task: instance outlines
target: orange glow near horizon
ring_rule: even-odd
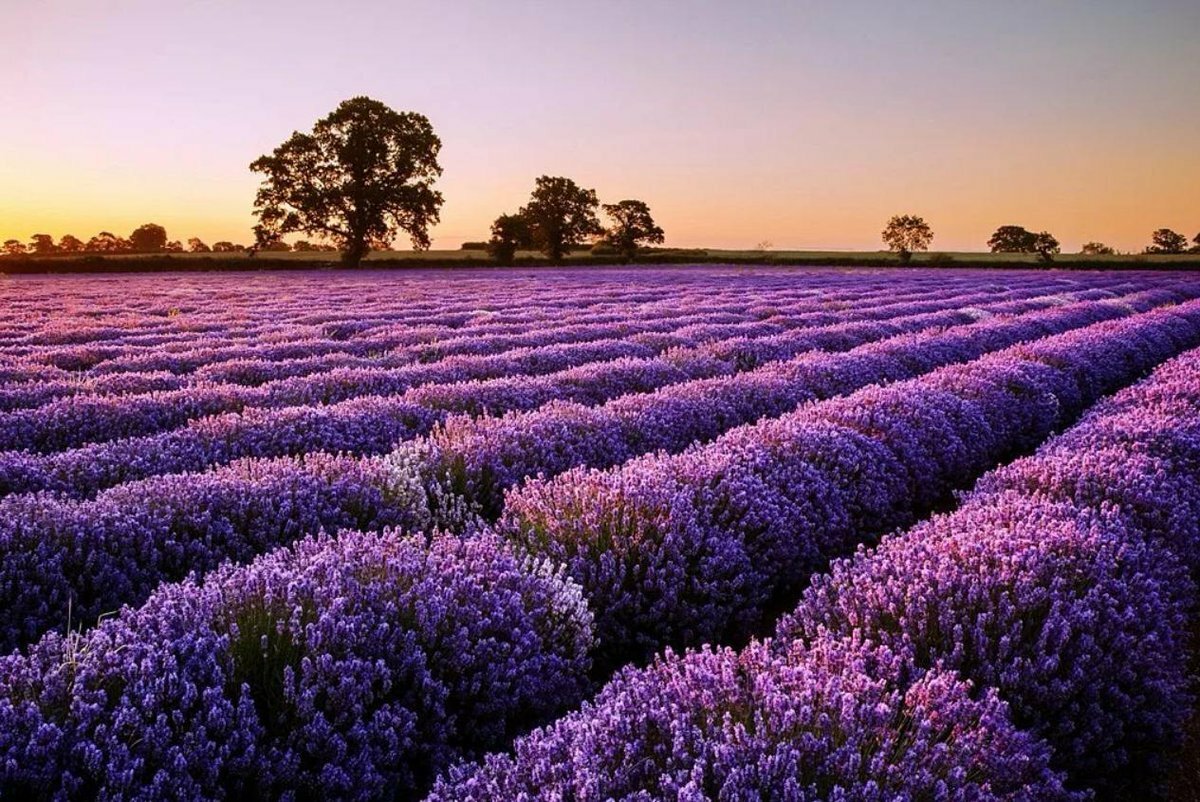
[[[673,4],[566,3],[554,8],[462,2],[441,5],[349,3],[336,14],[318,4],[214,4],[176,9],[134,0],[103,10],[83,1],[0,11],[0,27],[24,32],[0,54],[12,109],[0,133],[0,240],[71,233],[85,240],[102,229],[125,235],[144,222],[164,224],[173,239],[249,241],[255,180],[247,163],[356,93],[428,115],[443,141],[442,222],[432,231],[435,249],[486,238],[491,219],[522,204],[539,174],[568,175],[609,203],[629,196],[646,200],[674,247],[750,248],[766,239],[777,249],[876,250],[886,218],[905,211],[925,216],[935,231],[934,250],[981,250],[997,225],[1016,224],[1056,234],[1067,252],[1092,239],[1132,252],[1145,247],[1154,228],[1170,227],[1192,239],[1200,230],[1200,162],[1194,146],[1200,111],[1189,99],[1200,81],[1200,6],[1168,0],[1140,11],[1116,2],[1036,4],[1005,10],[982,4],[921,3],[902,9],[867,0],[838,7],[783,9],[771,3],[696,7],[683,16]],[[338,21],[360,11],[372,28],[339,34]]]

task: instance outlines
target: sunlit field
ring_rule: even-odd
[[[0,286],[0,798],[325,798],[462,800],[573,799],[1129,799],[1177,780],[1193,710],[1189,635],[1196,627],[1200,545],[1200,281],[1196,273],[913,269],[642,268],[18,276]]]

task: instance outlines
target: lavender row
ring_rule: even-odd
[[[489,521],[499,516],[506,492],[529,476],[553,477],[575,467],[606,468],[654,451],[677,453],[694,443],[707,441],[733,428],[787,412],[805,403],[846,394],[867,385],[900,380],[1024,341],[1143,311],[1179,297],[1153,290],[1110,301],[1077,303],[1051,308],[1030,300],[1017,307],[1007,305],[1009,317],[986,317],[978,323],[947,319],[937,326],[921,326],[872,344],[861,344],[844,354],[805,353],[790,359],[778,352],[765,353],[758,342],[731,356],[740,362],[781,357],[785,359],[745,372],[672,386],[656,392],[624,397],[594,408],[564,401],[553,403],[530,413],[480,418],[452,418],[434,429],[428,438],[401,447],[393,460],[398,466],[419,472],[424,483],[460,498]]]
[[[796,612],[781,623],[777,641],[660,657],[647,669],[625,669],[584,709],[517,742],[513,753],[454,769],[440,781],[428,802],[484,802],[538,798],[799,799],[1086,799],[1088,784],[1105,796],[1149,793],[1145,771],[1168,748],[1187,710],[1185,621],[1193,608],[1200,509],[1200,351],[1192,351],[1159,368],[1151,378],[1096,406],[1083,421],[1032,456],[986,476],[962,508],[837,564],[810,587]]]
[[[11,410],[39,406],[61,397],[94,394],[128,394],[224,383],[253,385],[334,369],[357,368],[398,368],[462,355],[491,355],[518,348],[634,336],[649,344],[728,338],[739,335],[766,336],[792,328],[846,317],[845,313],[819,312],[836,297],[790,303],[778,298],[765,319],[755,307],[713,312],[698,308],[664,314],[657,310],[624,310],[599,324],[573,316],[570,325],[539,329],[531,321],[521,321],[518,333],[505,331],[515,326],[483,326],[467,331],[452,331],[452,339],[437,339],[447,332],[409,327],[383,340],[337,342],[308,336],[284,342],[212,347],[173,352],[156,347],[150,354],[122,365],[133,370],[113,370],[110,362],[96,375],[0,387],[0,408]],[[892,304],[905,298],[880,293],[879,297]],[[859,300],[872,305],[876,299],[868,294]]]
[[[627,668],[578,711],[517,741],[514,754],[492,754],[482,764],[454,766],[440,778],[425,802],[529,802],[533,800],[668,800],[694,802],[737,800],[808,802],[887,802],[929,800],[948,802],[1083,802],[1086,796],[1071,792],[1049,764],[1049,747],[1018,728],[1004,703],[990,689],[980,692],[948,670],[935,669],[913,676],[911,654],[822,639],[806,648],[798,644],[781,653],[755,642],[740,652],[727,648],[666,655],[645,669]]]
[[[551,344],[489,356],[448,358],[431,364],[412,365],[397,369],[364,369],[338,370],[315,376],[279,380],[257,387],[199,387],[148,396],[66,398],[35,409],[0,415],[0,442],[12,448],[27,448],[44,453],[98,441],[149,434],[174,427],[192,419],[247,408],[328,404],[365,395],[397,395],[415,386],[521,375],[541,375],[581,364],[625,357],[650,357],[668,349],[703,343],[707,338],[639,335],[571,344]],[[955,307],[965,297],[954,296],[940,300],[883,305],[866,313],[873,319],[895,314],[898,309],[910,313]],[[794,330],[775,335],[782,340],[801,335],[809,320],[798,322]]]
[[[419,328],[406,331],[410,346],[395,342],[399,337],[383,342],[361,342],[352,344],[309,337],[282,343],[192,349],[178,353],[156,349],[130,366],[134,371],[107,371],[81,379],[73,377],[55,382],[25,383],[7,388],[5,405],[14,408],[43,405],[56,399],[102,391],[111,387],[119,391],[135,392],[139,376],[169,374],[176,376],[173,390],[219,382],[227,376],[250,379],[252,385],[329,369],[359,367],[397,368],[434,362],[446,356],[471,355],[468,348],[454,348],[455,341],[443,343],[427,341],[428,334]],[[707,319],[703,312],[681,319],[661,318],[639,323],[628,321],[599,325],[580,323],[539,331],[528,331],[519,336],[502,337],[485,331],[464,340],[486,346],[472,349],[489,356],[516,349],[628,338],[639,334],[656,334],[694,325]],[[762,328],[764,322],[756,320],[729,321],[733,315],[721,314],[717,319],[730,326],[743,325]]]
[[[465,494],[462,483],[444,494],[439,483],[427,481],[428,472],[400,470],[402,459],[356,463],[349,460],[332,461],[338,469],[326,468],[325,458],[315,456],[305,461],[248,462],[208,474],[168,476],[133,482],[102,493],[93,501],[73,501],[37,495],[10,497],[0,504],[0,554],[6,555],[0,578],[0,597],[7,612],[0,631],[0,645],[11,649],[64,622],[64,609],[71,604],[78,620],[88,622],[123,603],[137,603],[161,582],[180,579],[189,571],[205,572],[226,559],[241,560],[318,528],[405,526],[412,528],[459,525],[468,502],[477,507],[482,496]],[[1010,341],[1120,313],[1123,308],[1083,305],[966,329],[966,334],[952,329],[931,339],[900,342],[868,356],[820,359],[815,370],[797,370],[791,388],[800,395],[792,401],[850,390],[881,379],[911,375],[949,360],[967,358]],[[424,407],[402,411],[390,406],[381,417],[362,416],[356,421],[364,439],[379,434],[372,424],[415,430],[430,423]],[[168,453],[150,446],[116,454],[112,464],[151,465]],[[303,446],[315,443],[303,424],[320,417],[300,411],[294,435]],[[543,470],[554,466],[552,455],[567,450],[561,442],[540,444],[535,451],[544,454]],[[80,467],[101,464],[93,450]],[[869,338],[880,331],[866,327],[855,335]],[[232,442],[254,442],[243,429]],[[829,332],[837,339],[848,336],[845,330]],[[751,382],[746,396],[753,399],[756,389]],[[432,461],[417,468],[438,468]],[[923,317],[913,324],[935,322]]]
[[[777,311],[776,305],[789,299],[817,301],[826,309],[849,308],[865,303],[870,295],[885,291],[901,294],[928,291],[921,288],[924,282],[908,279],[899,287],[893,277],[871,281],[861,278],[851,281],[842,277],[840,284],[823,285],[806,276],[802,291],[784,290],[772,285],[765,286],[760,276],[735,303],[712,306],[713,287],[706,287],[702,299],[679,305],[680,298],[673,298],[670,306],[658,303],[648,307],[616,306],[607,316],[612,322],[635,313],[642,319],[666,318],[704,309],[724,309],[731,313],[751,312],[763,315]],[[310,340],[315,336],[321,339],[353,340],[369,332],[376,322],[356,306],[355,321],[341,321],[335,324],[280,326],[272,314],[271,324],[237,332],[200,326],[204,339],[213,345],[227,347],[232,337],[244,337],[268,350],[256,352],[264,358],[277,359],[303,355],[288,344],[289,340]],[[124,363],[112,362],[104,366],[103,371],[192,370],[218,357],[219,349],[182,360],[166,352],[160,335],[151,335],[157,347],[154,353]],[[369,354],[404,346],[421,346],[453,332],[442,325],[440,329],[423,326],[423,317],[409,315],[404,327],[377,332],[388,335],[386,341],[359,343],[358,348]],[[68,341],[80,344],[79,354],[75,357],[70,350],[54,358],[73,370],[80,370],[117,355],[106,350],[106,346],[84,336],[91,332],[97,336],[122,331],[122,327],[109,327],[103,331],[76,327],[68,330]],[[505,331],[490,322],[494,316],[482,315],[483,321],[462,314],[447,320],[444,312],[432,320],[443,321],[451,326],[477,326],[477,333],[495,335]],[[1121,282],[1088,277],[1088,281],[1051,280],[1038,276],[1035,283],[1077,291],[1086,286],[1116,288]],[[972,286],[994,292],[1004,288],[990,287],[980,288],[978,280],[966,281],[960,280],[944,281],[935,289],[940,292],[951,286],[965,292]],[[520,307],[520,321],[503,321],[524,326],[537,323],[539,317],[526,299]],[[578,297],[567,295],[563,299],[574,321],[590,316],[586,307],[581,310]],[[148,335],[133,333],[141,330],[137,320],[125,322],[130,336],[144,340]],[[478,337],[459,339],[458,345],[476,348],[488,340]],[[238,346],[225,357],[249,356],[237,349],[245,346]],[[1012,284],[1019,287],[1028,284],[1031,280],[1027,278]],[[1149,287],[1157,283],[1140,279],[1139,285]],[[59,372],[46,378],[72,378]],[[314,323],[321,321],[329,315],[313,315]],[[179,323],[176,328],[186,325],[189,331],[196,325]],[[49,319],[58,322],[62,316],[55,315]],[[271,308],[276,302],[272,299],[265,304]],[[178,331],[176,336],[185,336],[188,331]],[[17,375],[7,375],[8,379],[15,380]],[[344,347],[353,348],[355,344],[349,343]],[[110,306],[114,299],[105,299]],[[5,353],[15,353],[10,347]]]
[[[126,609],[87,634],[50,635],[23,654],[0,658],[0,797],[27,799],[209,799],[286,798],[356,799],[414,798],[449,764],[497,748],[558,712],[561,700],[579,697],[587,670],[591,617],[577,587],[548,566],[521,559],[496,537],[423,539],[392,534],[345,533],[337,539],[308,539],[239,568],[223,568],[200,585],[191,581],[164,587],[138,609]]]
[[[1053,745],[1055,766],[1068,771],[1074,784],[1097,791],[1103,798],[1152,796],[1186,722],[1191,702],[1190,651],[1200,571],[1200,353],[1194,350],[1159,369],[1152,377],[1100,405],[1075,428],[1046,444],[1037,454],[986,476],[955,513],[937,518],[838,564],[807,591],[798,609],[778,627],[782,641],[862,637],[889,648],[904,642],[921,670],[935,665],[954,670],[978,687],[992,688],[1008,702],[1022,727]]]
[[[218,359],[256,356],[273,360],[297,353],[291,341],[323,340],[327,343],[313,343],[313,352],[342,350],[360,354],[408,346],[427,346],[439,341],[446,353],[479,353],[480,335],[495,336],[499,341],[532,329],[561,327],[568,315],[572,323],[615,323],[625,321],[663,321],[707,312],[718,321],[731,322],[764,305],[753,301],[760,290],[741,291],[707,288],[702,292],[685,292],[672,298],[633,306],[626,302],[581,304],[577,295],[566,294],[553,307],[534,307],[527,298],[510,308],[490,309],[486,313],[454,311],[441,304],[423,313],[418,310],[372,316],[368,310],[358,309],[352,320],[303,324],[280,324],[276,316],[251,326],[199,325],[173,317],[170,323],[146,326],[127,320],[121,326],[72,328],[60,339],[71,345],[9,345],[4,354],[76,370],[92,369],[102,373],[153,368],[184,372]],[[883,282],[867,282],[867,286],[847,285],[818,293],[808,287],[799,291],[773,289],[761,297],[773,304],[804,303],[825,308],[840,302],[851,304],[886,288]],[[203,352],[176,356],[172,352],[189,350],[191,337],[198,337]],[[120,346],[126,342],[143,346],[126,353]],[[61,315],[49,319],[60,323]]]
[[[0,691],[5,790],[38,794],[151,796],[171,786],[194,798],[295,792],[366,798],[419,793],[442,768],[498,745],[553,712],[554,703],[579,695],[589,634],[578,588],[545,566],[509,580],[520,565],[491,538],[434,542],[433,551],[484,548],[483,569],[464,559],[427,559],[422,544],[349,534],[338,541],[308,542],[240,569],[224,569],[200,588],[190,583],[164,588],[145,605],[72,640],[50,635],[27,654],[2,659],[0,674],[11,678]],[[491,757],[482,772],[456,771],[435,793],[434,799],[518,799],[523,792],[605,797],[638,793],[698,799],[717,788],[724,796],[775,792],[803,798],[891,799],[900,796],[951,798],[1070,799],[1043,743],[1018,729],[994,691],[977,692],[947,669],[912,673],[913,655],[831,641],[776,653],[762,646],[670,658],[647,670],[625,672],[587,709],[519,743],[515,764]],[[535,586],[515,616],[512,591],[498,602],[487,591],[531,576],[560,584]]]
[[[698,379],[734,374],[738,369],[816,349],[842,351],[890,335],[967,322],[994,309],[1018,311],[1048,308],[1055,301],[1034,299],[972,309],[922,313],[875,321],[804,329],[765,343],[742,337],[685,348],[676,347],[657,357],[599,362],[539,377],[518,376],[417,388],[398,396],[370,396],[328,405],[249,410],[204,418],[166,433],[94,444],[54,454],[0,453],[0,494],[46,490],[84,496],[108,486],[161,474],[200,470],[242,457],[268,457],[322,451],[362,454],[384,453],[401,441],[428,431],[433,423],[454,412],[472,416],[533,409],[554,400],[573,403],[565,411],[632,393],[641,393]],[[509,417],[494,424],[510,428],[525,419]],[[699,387],[702,397],[722,391],[723,387]],[[908,311],[908,305],[887,305],[894,312]],[[460,421],[451,427],[459,431],[465,425]]]
[[[733,303],[696,302],[691,308],[663,310],[656,307],[629,309],[594,316],[578,310],[571,313],[569,322],[557,318],[539,322],[533,313],[519,320],[459,327],[413,321],[400,326],[348,337],[310,327],[276,327],[240,332],[239,336],[207,334],[199,343],[182,334],[177,342],[158,336],[126,354],[123,347],[86,343],[23,356],[26,361],[32,359],[83,373],[86,380],[114,382],[121,374],[165,371],[178,375],[180,381],[219,378],[222,364],[239,361],[266,362],[314,360],[317,369],[326,361],[365,359],[382,356],[395,360],[397,365],[455,355],[492,353],[549,342],[574,342],[642,331],[658,331],[706,322],[717,325],[757,321],[757,317],[747,313],[744,298],[740,309]],[[792,304],[781,298],[782,310],[815,311],[825,302],[810,299]],[[74,374],[63,378],[58,384],[82,384]]]
[[[535,555],[558,562],[581,584],[597,617],[597,663],[601,671],[644,659],[662,648],[734,640],[756,630],[793,602],[810,575],[857,544],[910,521],[945,500],[951,491],[1009,456],[1038,443],[1100,396],[1124,386],[1158,363],[1200,342],[1200,300],[1051,337],[886,387],[873,387],[772,420],[734,430],[710,444],[673,456],[659,454],[640,458],[609,471],[574,469],[554,479],[530,482],[508,495],[498,529]]]
[[[669,338],[642,344],[625,329],[620,338],[588,339],[599,332],[589,328],[578,343],[554,343],[491,355],[452,357],[429,364],[418,364],[394,369],[368,368],[334,370],[323,374],[283,379],[255,387],[228,386],[196,387],[143,396],[67,397],[40,407],[0,415],[0,448],[49,452],[93,442],[147,434],[175,427],[191,419],[251,407],[276,407],[335,402],[363,395],[396,394],[424,383],[443,383],[527,373],[535,375],[589,362],[628,356],[647,357],[681,342]],[[941,305],[934,300],[915,306],[934,310]],[[795,325],[811,324],[811,317]],[[768,333],[774,333],[768,326],[758,325]],[[823,322],[830,316],[817,312]],[[684,343],[697,344],[696,340],[683,339]]]
[[[476,513],[460,495],[444,491],[422,471],[399,470],[401,459],[355,461],[314,454],[303,460],[244,461],[207,474],[164,476],[126,484],[101,493],[92,501],[74,501],[42,494],[15,495],[0,502],[0,554],[5,555],[0,576],[0,607],[8,612],[0,621],[0,648],[13,648],[63,624],[65,610],[70,604],[77,619],[89,625],[100,615],[123,603],[138,603],[161,582],[181,579],[188,571],[206,572],[225,560],[245,561],[255,554],[286,543],[308,531],[346,527],[373,529],[391,525],[427,530],[434,526],[461,528],[470,524]],[[851,365],[842,382],[856,387],[871,379]],[[127,458],[152,462],[154,452],[148,449],[142,457],[130,452]],[[825,377],[826,393],[835,387],[835,372]],[[887,353],[885,364],[905,354],[899,350]],[[407,424],[415,429],[421,418],[409,418]]]

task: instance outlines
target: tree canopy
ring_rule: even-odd
[[[487,249],[490,256],[502,263],[511,263],[518,249],[533,246],[532,235],[527,220],[520,214],[501,214],[493,223],[491,227],[491,236],[487,244]]]
[[[439,221],[443,195],[432,187],[442,171],[437,159],[442,144],[425,116],[411,112],[397,112],[369,97],[355,97],[340,104],[337,109],[317,122],[310,134],[296,132],[270,154],[253,161],[249,169],[265,175],[255,200],[257,246],[263,247],[294,231],[334,241],[342,249],[344,262],[355,267],[372,248],[388,247],[401,231],[408,233],[415,249],[427,249],[430,244],[428,228]]]
[[[59,241],[58,247],[61,252],[68,253],[73,253],[82,252],[86,247],[86,243],[73,235],[67,234],[61,237]]]
[[[644,201],[628,199],[614,204],[604,204],[602,208],[612,223],[605,233],[605,242],[614,247],[623,258],[632,260],[642,243],[663,243],[665,236],[663,229],[656,224],[651,215],[648,205]]]
[[[987,242],[989,249],[994,253],[1031,253],[1035,250],[1034,246],[1037,235],[1021,226],[1013,225],[1006,225],[998,228]]]
[[[1109,246],[1099,242],[1092,241],[1084,244],[1081,249],[1080,253],[1084,255],[1111,255],[1115,254],[1115,250]]]
[[[1148,253],[1169,254],[1181,254],[1187,249],[1188,242],[1185,236],[1167,228],[1160,228],[1152,233],[1152,245],[1146,249]]]
[[[1032,251],[1038,253],[1041,260],[1045,262],[1049,262],[1053,261],[1053,255],[1060,252],[1060,244],[1058,240],[1048,232],[1042,231],[1035,235],[1032,244]]]
[[[926,251],[933,240],[933,231],[924,219],[917,215],[895,215],[889,220],[881,235],[884,242],[892,252],[897,252],[902,262],[908,262],[913,252]]]
[[[582,244],[586,238],[604,233],[595,212],[599,204],[595,190],[581,188],[570,179],[563,177],[540,176],[537,180],[529,202],[518,213],[529,226],[534,243],[554,262],[560,261],[569,247]]]
[[[28,247],[29,252],[41,255],[54,253],[58,252],[58,246],[56,245],[52,236],[47,234],[34,234]]]
[[[131,249],[138,252],[157,252],[165,249],[168,241],[167,232],[163,226],[152,223],[147,223],[134,230],[128,239]]]

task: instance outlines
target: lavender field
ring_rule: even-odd
[[[1200,623],[1200,276],[1187,272],[634,268],[18,277],[0,281],[0,799],[548,800],[1058,800],[1190,798],[1197,705],[1193,640]]]

